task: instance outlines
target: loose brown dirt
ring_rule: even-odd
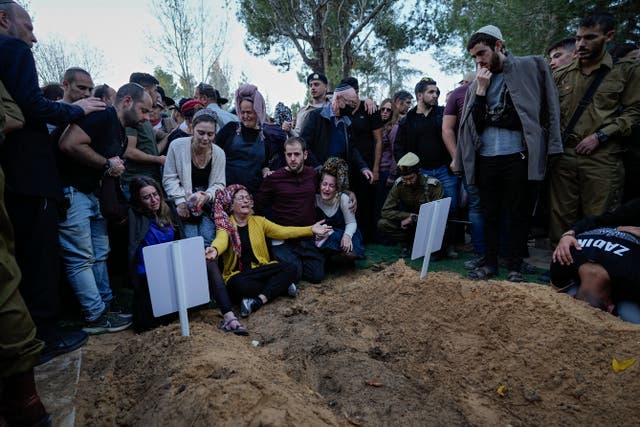
[[[623,360],[640,357],[640,329],[543,286],[492,281],[475,283],[451,273],[430,273],[425,280],[419,280],[418,273],[400,261],[379,272],[357,271],[322,284],[305,286],[295,300],[281,299],[260,309],[245,322],[251,333],[250,337],[236,337],[216,329],[221,317],[213,309],[191,314],[191,338],[182,338],[177,323],[140,335],[124,333],[92,338],[85,352],[78,393],[77,425],[199,426],[400,425],[636,425],[640,392],[640,361],[622,372],[614,373],[611,359]]]

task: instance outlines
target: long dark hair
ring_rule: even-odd
[[[390,131],[394,124],[396,124],[399,118],[399,113],[398,109],[395,104],[391,98],[385,98],[380,104],[381,109],[386,103],[390,103],[392,111],[390,117],[388,121],[384,123],[384,128],[386,132]]]
[[[163,189],[157,181],[151,178],[144,176],[138,176],[133,179],[130,188],[131,196],[130,203],[132,208],[148,217],[153,218],[155,217],[160,226],[174,225],[172,219],[171,211],[165,200]],[[160,206],[159,211],[155,213],[146,208],[140,197],[140,190],[147,186],[153,186],[160,198]]]

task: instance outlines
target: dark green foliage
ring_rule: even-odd
[[[261,56],[270,55],[272,63],[286,70],[290,69],[293,53],[299,55],[306,67],[305,74],[310,71],[322,72],[328,76],[331,85],[350,74],[368,40],[375,37],[375,28],[377,20],[387,15],[397,0],[302,0],[297,2],[281,0],[239,0],[238,18],[246,26],[248,34],[245,45],[252,54]]]
[[[557,40],[575,35],[579,19],[594,11],[608,11],[618,18],[618,27],[614,42],[629,41],[637,41],[640,37],[640,27],[637,18],[640,13],[640,4],[637,0],[597,1],[579,0],[568,1],[546,0],[534,2],[527,0],[499,0],[490,2],[483,0],[445,0],[434,5],[428,0],[419,0],[423,6],[410,19],[418,24],[413,28],[416,43],[412,46],[415,51],[433,47],[433,52],[443,68],[461,71],[468,68],[471,63],[465,49],[466,42],[473,32],[484,25],[491,24],[498,26],[501,30],[505,39],[505,45],[514,55],[544,54],[547,46]]]

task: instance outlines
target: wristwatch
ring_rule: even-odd
[[[601,143],[605,143],[609,138],[605,133],[599,130],[595,132],[595,134],[600,144]]]
[[[112,169],[112,165],[109,159],[107,159],[103,167],[103,172],[105,176],[110,174],[110,173]]]

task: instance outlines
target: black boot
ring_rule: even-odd
[[[36,389],[33,368],[27,372],[10,376],[2,380],[2,412],[0,416],[4,418],[9,426],[24,427],[22,426],[40,427],[51,426],[51,418],[41,401]]]

